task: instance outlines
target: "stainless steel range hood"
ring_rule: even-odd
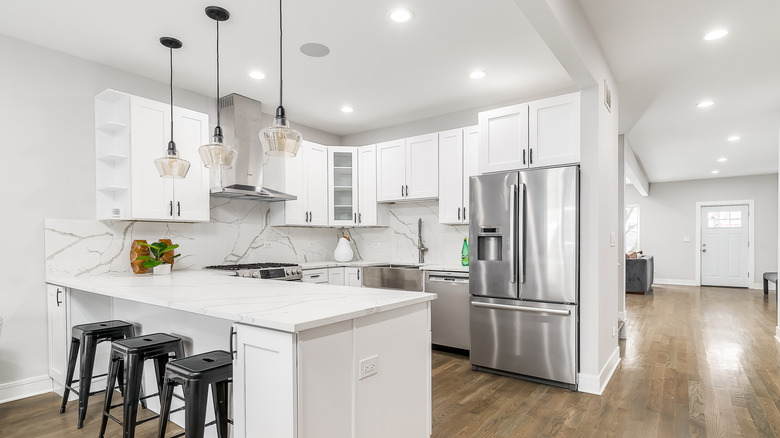
[[[260,109],[260,102],[237,94],[231,94],[221,98],[219,102],[221,119],[220,123],[222,128],[226,144],[232,144],[238,150],[238,156],[233,169],[223,171],[211,170],[211,196],[268,201],[276,201],[297,200],[296,196],[283,193],[263,186],[263,166],[268,162],[269,158],[264,152],[258,134],[264,126]]]

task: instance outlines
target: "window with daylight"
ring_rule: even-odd
[[[708,219],[707,223],[708,228],[742,228],[742,222],[741,211],[720,211],[718,212],[710,212],[708,215]]]
[[[639,244],[639,205],[626,205],[625,210],[625,235],[626,253],[638,251],[640,247]]]

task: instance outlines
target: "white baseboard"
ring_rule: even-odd
[[[763,282],[759,282],[761,283],[752,283],[749,285],[749,289],[756,289],[763,290]],[[775,284],[773,282],[769,282],[769,290],[772,291],[776,290]]]
[[[8,383],[0,384],[0,404],[33,396],[53,391],[52,390],[52,379],[47,375],[45,375]]]
[[[579,376],[578,391],[598,395],[602,394],[620,362],[620,351],[619,346],[616,346],[608,361],[605,364],[598,376],[580,373]]]
[[[693,286],[699,286],[699,282],[695,280],[674,279],[656,278],[653,280],[653,284],[668,285]]]

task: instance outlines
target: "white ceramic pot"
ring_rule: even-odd
[[[334,259],[339,262],[347,262],[352,260],[353,256],[353,252],[347,239],[343,237],[341,237],[334,252]]]
[[[156,266],[152,269],[153,275],[170,275],[171,273],[171,269],[172,265],[168,263],[163,263],[163,264]]]

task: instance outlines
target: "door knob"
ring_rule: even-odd
[[[702,249],[702,252],[706,252],[707,250],[706,249]]]

